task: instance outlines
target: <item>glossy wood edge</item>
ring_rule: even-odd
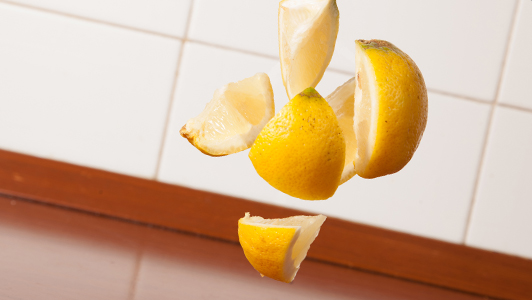
[[[237,220],[247,212],[269,218],[277,218],[308,213],[291,209],[178,186],[35,157],[7,151],[0,150],[0,193],[17,197],[164,227],[230,241],[237,242]],[[532,299],[532,260],[482,250],[332,218],[328,218],[322,227],[320,234],[310,249],[308,257],[331,263],[370,271],[481,295],[505,299]]]

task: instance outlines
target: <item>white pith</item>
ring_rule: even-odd
[[[356,55],[357,75],[358,79],[363,78],[367,80],[367,89],[366,93],[369,92],[370,101],[369,105],[370,116],[364,110],[364,100],[366,96],[362,88],[363,80],[359,84],[358,80],[355,90],[355,117],[354,126],[357,139],[357,154],[355,160],[355,169],[357,173],[364,172],[372,156],[375,144],[377,131],[377,123],[379,112],[379,108],[377,94],[374,69],[365,52],[358,44],[356,47]],[[369,131],[362,126],[364,120],[369,120]]]

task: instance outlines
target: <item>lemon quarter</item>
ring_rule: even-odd
[[[292,282],[312,243],[318,235],[321,226],[324,222],[326,217],[322,215],[314,216],[297,216],[281,219],[264,219],[261,217],[250,217],[250,213],[246,213],[244,218],[241,218],[238,222],[238,234],[240,243],[246,257],[251,264],[262,276],[266,276],[284,282]]]
[[[312,88],[308,88],[297,95],[274,116],[266,125],[260,133],[250,151],[249,156],[258,174],[275,188],[291,196],[307,200],[322,200],[331,197],[335,192],[340,182],[345,160],[345,142],[342,131],[333,110],[325,100]]]
[[[279,39],[279,50],[282,76],[289,100],[308,87],[315,87],[320,81],[331,60],[334,50],[339,27],[339,12],[335,0],[282,0],[279,5],[278,21]]]
[[[273,116],[275,112],[272,86],[268,76],[264,73],[258,73],[253,76],[235,83],[230,83],[215,91],[213,98],[198,116],[187,121],[180,131],[182,136],[203,153],[213,156],[222,156],[238,152],[249,148],[263,127]]]
[[[354,124],[357,141],[357,155],[355,161],[355,170],[358,175],[365,178],[373,178],[394,173],[402,169],[411,159],[419,144],[427,122],[428,106],[427,92],[424,80],[420,70],[410,57],[391,43],[380,40],[357,40],[356,45],[357,84],[355,91],[355,109]]]
[[[326,97],[327,102],[329,103],[335,114],[342,130],[346,145],[344,169],[343,170],[340,185],[351,179],[356,174],[354,164],[357,151],[357,142],[354,127],[354,103],[355,101],[354,96],[356,85],[356,77],[353,77],[335,90],[335,91]]]

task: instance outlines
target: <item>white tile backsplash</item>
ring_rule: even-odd
[[[113,0],[77,1],[55,0],[0,0],[0,148],[146,178],[156,178],[161,181],[309,211],[456,243],[466,241],[468,245],[532,258],[530,241],[532,221],[527,215],[532,197],[527,170],[531,168],[532,94],[527,90],[532,68],[532,2],[512,0],[427,1],[415,0],[339,0],[340,30],[332,62],[317,90],[324,97],[354,75],[354,39],[388,39],[414,58],[423,73],[429,90],[429,118],[426,132],[414,158],[400,173],[372,180],[354,178],[340,187],[336,195],[328,201],[309,202],[291,198],[272,188],[255,173],[246,151],[226,157],[214,158],[203,155],[178,134],[186,120],[199,114],[218,87],[263,72],[269,73],[274,90],[277,111],[288,102],[280,73],[277,39],[277,1],[211,0]],[[182,40],[185,44],[179,71],[177,67]],[[485,151],[487,129],[492,128]],[[490,127],[492,106],[496,110]]]
[[[532,158],[532,113],[502,107],[496,109],[486,151],[486,156],[480,179],[478,190],[466,243],[471,246],[532,258],[532,220],[531,216],[532,208]]]
[[[275,57],[278,57],[277,20],[278,0],[272,0],[250,1],[248,0],[195,0],[191,21],[189,39],[207,42],[232,48],[236,48]]]
[[[191,4],[192,0],[78,0],[74,1],[68,0],[9,0],[9,2],[22,4],[44,9],[105,22],[178,37],[183,37],[186,26],[189,8]]]
[[[55,15],[4,4],[0,4],[0,140],[1,148],[142,177],[154,177],[176,65],[180,42],[179,41]]]
[[[532,109],[532,88],[531,90],[532,79],[532,1],[522,0],[519,4],[519,11],[517,17],[515,31],[510,46],[510,50],[508,56],[506,71],[501,88],[500,102],[530,109]]]

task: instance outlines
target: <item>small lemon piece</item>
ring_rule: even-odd
[[[246,213],[244,218],[241,218],[238,222],[238,234],[240,243],[246,257],[251,264],[260,274],[282,282],[292,282],[312,243],[318,235],[321,226],[324,222],[326,217],[322,215],[312,216],[297,216],[281,219],[264,219],[261,217],[250,217],[250,213]]]
[[[335,192],[340,182],[345,158],[345,143],[342,131],[333,110],[325,100],[311,87],[296,96],[275,115],[262,130],[249,152],[249,156],[258,174],[275,188],[291,196],[307,200],[322,200],[331,197]]]
[[[203,153],[213,156],[222,156],[234,153],[250,148],[257,136],[264,126],[273,116],[275,112],[272,86],[266,73],[259,73],[236,83],[230,83],[215,91],[213,98],[198,116],[187,121],[180,131],[181,135]]]
[[[278,21],[279,39],[279,48],[282,78],[289,98],[290,99],[308,87],[314,87],[318,84],[331,60],[334,50],[339,27],[339,12],[335,0],[282,0],[279,5]]]
[[[342,184],[352,178],[356,174],[354,165],[357,149],[357,142],[354,127],[354,103],[355,101],[354,96],[356,84],[356,77],[353,77],[335,90],[335,91],[325,98],[333,110],[337,118],[345,140],[346,146],[344,167],[340,182]]]
[[[418,146],[426,126],[428,110],[428,102],[426,86],[422,74],[412,59],[406,54],[391,43],[380,40],[357,40],[356,47],[357,83],[355,93],[355,114],[354,123],[357,142],[357,153],[355,161],[355,169],[357,174],[364,178],[373,178],[394,173],[400,170],[409,162]]]

